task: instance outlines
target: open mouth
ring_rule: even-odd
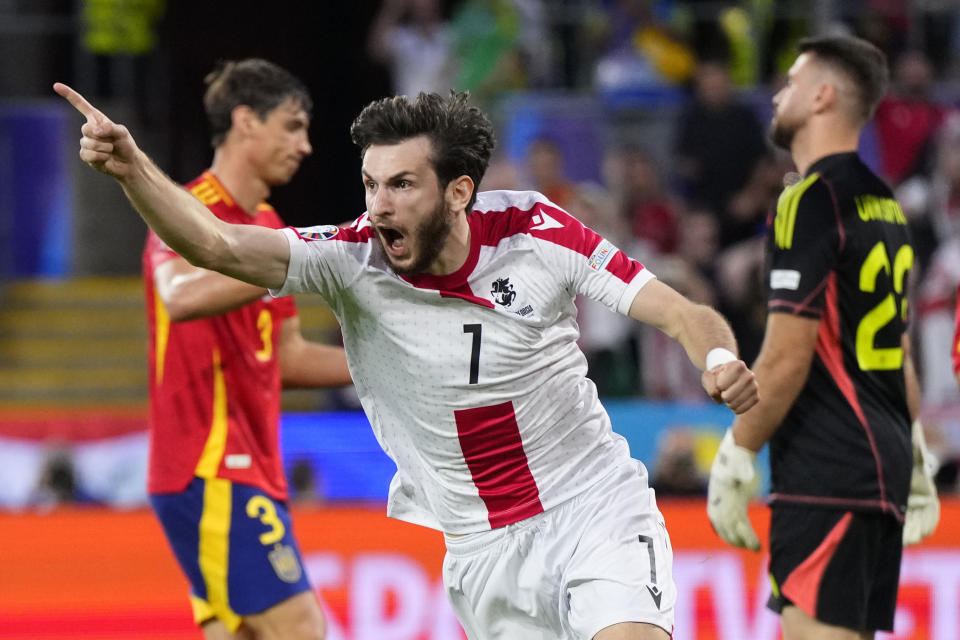
[[[381,236],[382,242],[384,246],[391,255],[398,256],[403,254],[405,250],[405,240],[403,234],[391,228],[385,227],[379,227],[378,230]]]

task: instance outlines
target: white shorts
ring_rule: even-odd
[[[604,627],[623,622],[641,622],[653,624],[672,634],[677,591],[672,576],[673,553],[662,515],[656,507],[653,489],[648,488],[646,469],[634,460],[619,466],[584,493],[548,511],[499,529],[462,536],[445,536],[447,551],[443,566],[443,581],[452,607],[470,640],[589,640]]]

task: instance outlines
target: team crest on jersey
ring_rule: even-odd
[[[321,240],[327,240],[331,239],[337,235],[339,231],[339,227],[332,225],[322,225],[324,226],[313,227],[303,230],[298,230],[298,234],[302,239],[310,241]]]
[[[492,288],[491,292],[494,302],[505,307],[510,307],[517,295],[512,284],[509,283],[509,278],[499,278],[492,283]]]
[[[296,554],[291,546],[277,543],[274,547],[268,554],[269,561],[273,567],[275,572],[280,579],[288,583],[295,583],[299,581],[302,575],[302,570]]]

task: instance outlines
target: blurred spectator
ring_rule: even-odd
[[[960,4],[952,0],[859,0],[855,2],[833,2],[834,10],[839,13],[839,17],[852,31],[877,45],[893,60],[912,48],[922,51],[933,64],[936,75],[945,77],[956,67],[957,23]]]
[[[491,159],[490,164],[482,180],[479,191],[498,190],[517,190],[521,189],[521,169],[504,155],[495,153],[494,157]]]
[[[550,67],[550,49],[545,27],[545,16],[541,0],[464,0],[456,9],[451,20],[452,44],[458,71],[455,83],[457,89],[470,91],[475,99],[481,102],[492,102],[508,91],[517,90],[541,84]]]
[[[857,0],[853,2],[843,2],[833,3],[832,9],[838,19],[837,28],[843,26],[852,35],[859,35],[877,46],[892,60],[899,56],[911,38],[911,8],[912,0]]]
[[[639,86],[676,85],[685,82],[691,77],[695,63],[695,56],[692,48],[669,22],[666,15],[658,12],[658,4],[649,0],[613,0],[606,3],[606,18],[602,48],[604,52],[596,62],[595,83],[599,89],[608,90],[628,89]]]
[[[929,167],[905,180],[897,189],[896,195],[909,221],[920,270],[924,274],[938,245],[960,234],[960,113],[954,113],[947,116],[940,127],[934,134],[929,147]]]
[[[625,248],[630,245],[630,228],[626,221],[617,214],[616,202],[610,191],[602,185],[594,182],[585,182],[574,185],[568,199],[566,208],[568,212],[580,221],[617,246]]]
[[[78,5],[83,28],[81,51],[85,54],[73,61],[75,69],[86,76],[98,96],[129,99],[136,110],[136,115],[146,124],[153,124],[157,113],[157,100],[151,89],[157,84],[158,74],[156,55],[158,48],[158,28],[165,14],[166,0],[86,0]]]
[[[925,407],[960,402],[960,396],[953,373],[953,357],[952,350],[957,289],[960,284],[960,235],[941,244],[934,253],[929,266],[919,284],[919,291],[916,298],[915,319],[919,341],[918,370]]]
[[[676,171],[682,193],[688,200],[705,203],[718,212],[727,208],[729,199],[748,182],[756,164],[768,151],[763,129],[751,108],[735,99],[734,90],[726,65],[719,61],[708,61],[698,64],[692,98],[679,116],[674,150]]]
[[[921,152],[944,119],[946,109],[932,98],[934,72],[931,63],[922,51],[910,50],[901,55],[894,65],[891,90],[878,106],[874,120],[880,151],[883,176],[893,185],[897,185],[914,172]]]
[[[684,276],[671,278],[679,290],[696,302],[713,306],[717,304],[718,293],[716,271],[716,262],[718,255],[720,230],[715,216],[711,211],[700,209],[689,209],[682,212],[679,219],[678,247],[674,255],[678,261],[685,266],[686,271]]]
[[[649,243],[653,249],[662,254],[671,253],[677,249],[679,232],[678,227],[678,204],[672,195],[665,189],[660,169],[651,157],[637,148],[631,148],[622,153],[620,161],[622,165],[621,196],[623,215],[629,225],[634,238],[642,239]]]
[[[720,246],[726,248],[743,241],[763,235],[768,216],[775,211],[776,204],[783,187],[783,176],[794,167],[789,155],[770,151],[758,157],[744,185],[730,197],[725,208],[720,212]]]
[[[717,273],[718,289],[720,293],[719,309],[727,318],[737,338],[741,357],[745,362],[752,363],[758,355],[763,338],[767,314],[766,293],[767,283],[763,281],[764,265],[764,236],[757,237],[740,242],[724,250],[717,260]]]
[[[372,58],[389,66],[394,94],[414,97],[420,92],[437,92],[445,95],[452,88],[455,71],[449,27],[442,19],[440,0],[384,0],[370,31],[368,41],[368,49]]]
[[[601,397],[627,397],[637,395],[640,387],[640,371],[637,335],[637,323],[624,315],[611,313],[603,304],[579,295],[575,301],[578,311],[577,321],[580,331],[579,343],[586,356],[588,364],[588,377],[594,382]],[[612,196],[605,187],[594,183],[575,184],[566,205],[567,211],[583,223],[632,256],[642,260],[643,256],[629,248],[629,230],[622,217],[618,215]]]
[[[660,279],[695,302],[716,306],[718,293],[713,274],[713,262],[717,252],[718,228],[716,216],[708,210],[690,210],[680,214],[677,251],[667,254],[652,253],[647,255],[636,245],[628,252],[637,257]],[[686,357],[683,348],[676,345],[660,331],[649,327],[639,327],[642,394],[655,399],[697,402],[700,385],[700,372],[684,361]]]
[[[952,113],[946,116],[940,127],[933,135],[929,149],[929,168],[908,178],[898,187],[896,194],[910,224],[915,252],[914,266],[911,270],[912,291],[916,291],[911,309],[916,344],[916,355],[925,409],[960,403],[960,394],[953,379],[951,349],[946,348],[953,336],[957,288],[960,283],[960,113]]]
[[[40,508],[51,508],[59,505],[91,500],[78,487],[74,465],[69,450],[55,446],[49,451],[40,480],[30,499],[31,505]]]
[[[916,247],[916,267],[910,272],[917,282],[914,312],[918,342],[918,368],[925,407],[960,402],[960,397],[952,373],[952,353],[942,345],[952,344],[957,287],[960,283],[960,113],[953,113],[947,117],[935,136],[931,148],[933,161],[929,175],[918,174],[905,181],[896,192],[916,237],[920,239]]]
[[[527,150],[526,159],[526,167],[531,183],[531,188],[543,194],[552,202],[565,210],[575,194],[576,186],[566,175],[562,150],[556,142],[547,137],[539,137],[532,141]]]
[[[706,496],[707,480],[705,475],[696,464],[695,436],[687,429],[673,428],[663,432],[658,443],[657,455],[653,467],[651,486],[659,498],[663,496]]]
[[[960,4],[947,0],[917,3],[911,8],[918,23],[918,27],[927,57],[933,63],[936,75],[940,77],[948,77],[957,70],[957,58],[956,54],[960,40]]]
[[[794,59],[798,41],[811,33],[810,25],[811,17],[808,0],[755,0],[752,4],[756,14],[754,20],[754,30],[760,42],[761,56],[759,63],[758,78],[763,83],[772,83],[775,79],[785,77]]]
[[[290,498],[292,502],[305,503],[316,503],[322,499],[322,495],[317,470],[309,458],[301,458],[293,461],[289,468],[288,474],[290,491]]]

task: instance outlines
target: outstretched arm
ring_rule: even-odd
[[[730,327],[721,315],[708,306],[694,303],[667,285],[657,280],[651,280],[638,292],[631,305],[629,312],[630,317],[658,328],[679,342],[685,349],[689,358],[699,369],[703,370],[702,383],[708,394],[717,402],[723,402],[736,413],[741,414],[757,403],[758,398],[757,387],[753,374],[743,361],[738,359],[736,342]],[[707,362],[709,353],[715,349],[727,352],[720,363]]]
[[[133,205],[145,221],[164,242],[193,265],[217,271],[252,284],[267,288],[279,288],[285,280],[289,258],[289,244],[279,231],[253,225],[232,225],[219,220],[202,204],[168,177],[137,146],[134,139],[125,126],[114,123],[76,91],[61,83],[56,83],[53,88],[87,119],[81,129],[80,158],[91,167],[116,179]]]

